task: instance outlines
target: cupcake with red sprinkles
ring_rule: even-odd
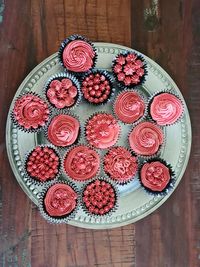
[[[88,215],[101,216],[107,215],[116,210],[118,202],[118,192],[115,186],[111,183],[103,179],[95,179],[97,180],[88,183],[84,188],[82,194],[82,205],[84,210]]]
[[[171,166],[163,160],[158,158],[159,159],[152,159],[143,163],[139,171],[139,176],[140,182],[142,186],[148,193],[157,194],[164,194],[168,193],[171,188],[172,190],[175,181],[174,177],[174,173]]]
[[[64,40],[61,44],[58,55],[59,60],[61,64],[67,71],[72,72],[79,75],[86,73],[94,68],[96,63],[97,55],[96,50],[92,42],[80,35],[75,34],[70,36]]]
[[[85,129],[86,138],[89,144],[95,148],[104,149],[108,148],[116,144],[117,141],[119,137],[120,131],[120,127],[117,121],[113,116],[112,114],[106,113],[99,113],[95,114],[87,121]]]
[[[70,109],[79,104],[81,96],[80,91],[80,85],[78,79],[74,76],[68,73],[59,73],[54,75],[48,80],[48,81],[45,87],[45,93],[46,97],[49,102],[54,108],[61,109]]]
[[[99,171],[100,167],[100,157],[98,153],[92,148],[88,146],[84,145],[78,145],[74,147],[65,155],[63,163],[63,167],[64,171],[69,177],[77,182],[82,182],[87,181],[92,178],[96,176]]]
[[[108,73],[107,71],[95,70],[84,76],[83,81],[82,79],[81,89],[84,97],[89,103],[96,104],[96,105],[106,103],[110,98],[113,92],[113,87],[111,78]]]
[[[113,60],[112,69],[115,79],[119,85],[123,88],[133,88],[136,86],[140,85],[144,82],[146,74],[147,74],[146,65],[144,60],[142,56],[134,52],[124,52],[126,53],[121,53],[117,55],[117,57]]]
[[[48,104],[39,96],[33,93],[30,93],[22,95],[15,101],[14,106],[12,113],[12,117],[13,121],[17,127],[24,131],[29,132],[36,132],[41,129],[45,127],[49,119],[50,115],[50,111],[48,107]]]
[[[53,223],[59,224],[60,223],[66,223],[72,219],[73,219],[77,211],[79,205],[78,192],[78,191],[74,184],[65,181],[62,181],[58,182],[53,182],[42,191],[39,201],[39,209],[41,213],[41,214],[48,222]]]
[[[120,146],[116,147],[114,147],[110,149],[109,150],[104,157],[104,169],[105,171],[112,180],[120,184],[124,184],[132,180],[135,176],[138,169],[138,164],[137,157],[133,155],[132,154],[132,153],[125,148]]]
[[[48,182],[54,179],[59,175],[60,169],[60,159],[57,151],[53,147],[49,146],[41,145],[42,146],[37,146],[30,152],[26,158],[25,163],[25,170],[28,176],[29,177],[30,177],[33,182],[41,184],[42,183]]]

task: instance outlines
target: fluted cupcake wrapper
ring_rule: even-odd
[[[12,109],[12,112],[10,114],[11,119],[14,125],[19,129],[24,132],[31,133],[35,133],[40,132],[46,128],[51,116],[52,112],[50,107],[48,103],[48,101],[47,101],[42,97],[38,94],[34,92],[30,92],[32,93],[23,93],[18,96],[15,101],[15,103],[22,97],[28,95],[32,95],[38,97],[43,101],[44,101],[45,104],[47,104],[49,112],[49,116],[47,121],[45,122],[44,126],[38,126],[38,128],[35,128],[31,127],[30,129],[27,129],[18,123],[18,122],[15,118],[15,116]],[[15,104],[14,105],[15,107]]]
[[[126,185],[135,179],[136,176],[138,172],[139,166],[139,159],[137,155],[130,149],[124,146],[114,146],[110,148],[109,148],[105,155],[104,154],[103,161],[103,172],[104,172],[106,176],[108,176],[111,181],[116,184],[122,186],[122,185]],[[105,156],[108,154],[111,149],[116,148],[118,147],[121,147],[125,149],[129,152],[130,152],[131,156],[136,157],[137,161],[137,168],[135,173],[132,177],[123,179],[124,178],[114,178],[106,171],[104,165],[105,167],[104,160]]]
[[[101,157],[98,151],[90,145],[82,143],[74,145],[73,144],[70,148],[69,147],[66,151],[62,159],[61,165],[62,167],[62,171],[64,175],[65,176],[71,181],[75,182],[79,184],[83,184],[82,185],[89,182],[93,181],[95,177],[99,175],[100,171],[101,161]],[[73,150],[75,148],[80,146],[85,146],[89,148],[97,153],[99,157],[100,163],[96,173],[94,176],[85,180],[82,180],[76,179],[70,176],[68,173],[65,169],[64,162],[65,164],[65,159],[69,152]]]
[[[40,213],[44,219],[46,219],[49,223],[56,224],[65,224],[67,223],[75,217],[80,206],[80,202],[79,191],[74,183],[70,182],[71,181],[60,180],[59,182],[55,181],[54,181],[50,183],[46,186],[45,187],[40,194],[39,203],[39,209]],[[67,214],[68,215],[54,217],[48,214],[45,208],[44,203],[44,199],[47,192],[49,188],[56,184],[65,184],[70,186],[77,194],[76,206],[74,210],[71,213]]]
[[[84,136],[85,142],[95,149],[104,150],[111,148],[114,146],[116,146],[121,136],[122,130],[120,125],[118,121],[113,115],[113,114],[109,112],[99,111],[101,112],[96,112],[89,116],[87,120],[85,121],[84,126]],[[112,146],[105,148],[100,148],[96,147],[91,144],[90,143],[87,138],[86,129],[86,127],[89,121],[96,115],[98,115],[99,114],[107,114],[112,115],[112,116],[117,122],[119,126],[119,130],[118,137],[115,143],[115,144],[112,145]]]
[[[87,73],[95,67],[97,59],[97,50],[94,45],[90,40],[83,36],[76,34],[74,34],[68,37],[62,42],[58,51],[58,56],[59,62],[64,69],[69,72],[78,76],[79,77],[83,76],[82,75]],[[63,52],[65,48],[71,41],[75,41],[76,40],[81,40],[86,42],[91,45],[92,48],[95,54],[95,55],[93,59],[93,65],[88,71],[82,72],[77,72],[71,71],[65,67],[64,63],[63,62],[63,57],[62,59]]]
[[[60,154],[55,146],[54,146],[50,144],[46,145],[42,144],[43,145],[38,145],[25,154],[23,162],[23,169],[28,182],[37,186],[47,186],[53,181],[57,181],[61,174],[61,158]],[[38,180],[30,175],[27,170],[27,163],[28,159],[31,154],[35,149],[37,147],[46,148],[44,147],[50,148],[55,152],[59,159],[58,173],[55,176],[55,177],[42,182],[43,181]]]
[[[137,87],[137,86],[141,86],[146,80],[146,77],[148,73],[147,68],[146,62],[144,58],[139,52],[133,51],[126,51],[118,54],[117,55],[113,60],[112,63],[112,73],[118,86],[122,89],[133,89]],[[117,77],[117,75],[114,71],[114,68],[116,64],[116,59],[121,55],[126,56],[133,53],[136,55],[137,55],[137,59],[141,60],[143,63],[144,74],[140,79],[139,83],[138,83],[134,85],[133,84],[129,85],[125,85],[123,81],[119,81]]]
[[[53,75],[47,80],[43,89],[43,93],[46,99],[46,100],[49,104],[51,106],[52,112],[53,113],[58,110],[64,110],[68,111],[72,110],[78,106],[79,105],[82,98],[82,94],[80,88],[80,83],[78,79],[72,74],[67,72],[59,72]],[[73,84],[77,88],[78,94],[76,98],[75,96],[75,103],[71,106],[62,108],[58,108],[53,104],[50,101],[47,95],[47,91],[49,88],[50,84],[53,80],[57,80],[61,81],[63,79],[67,79],[71,80]]]
[[[116,185],[111,179],[103,177],[97,177],[93,179],[93,180],[86,183],[85,182],[81,189],[81,206],[83,211],[89,216],[96,219],[97,218],[104,218],[110,216],[114,213],[115,213],[119,206],[119,191]],[[105,181],[105,182],[110,184],[114,190],[115,194],[115,203],[113,208],[111,209],[106,213],[102,215],[93,213],[90,212],[86,206],[83,200],[84,194],[84,192],[87,186],[92,183],[96,181],[96,180]]]
[[[125,89],[118,94],[113,102],[112,107],[112,111],[116,119],[118,120],[125,125],[132,125],[132,127],[134,127],[138,124],[146,119],[148,115],[148,98],[142,93],[137,89],[132,90],[130,89]],[[126,92],[132,92],[136,93],[141,97],[144,102],[145,106],[144,113],[139,119],[132,123],[128,123],[124,122],[121,120],[120,119],[115,112],[115,104],[119,96],[123,94],[124,93]]]
[[[147,108],[148,116],[150,119],[158,125],[162,127],[168,127],[176,124],[179,123],[183,116],[185,111],[185,106],[183,101],[179,95],[172,90],[169,90],[165,89],[163,90],[157,91],[149,97]],[[153,100],[155,96],[157,96],[163,93],[168,93],[178,98],[178,101],[179,99],[181,103],[183,108],[181,116],[173,123],[171,124],[159,125],[152,117],[150,112],[150,108]]]
[[[70,111],[62,110],[55,110],[51,117],[47,126],[44,131],[44,135],[45,137],[48,141],[50,143],[58,149],[61,153],[65,151],[70,147],[74,145],[79,143],[81,136],[84,131],[80,122],[80,120],[79,116]],[[59,115],[67,115],[73,117],[78,120],[80,126],[79,128],[79,132],[77,138],[73,144],[66,146],[59,146],[52,144],[52,143],[48,136],[48,129],[51,123],[51,122],[54,118],[55,117]]]
[[[134,128],[141,123],[145,122],[149,122],[153,124],[160,129],[163,133],[163,143],[161,144],[156,152],[157,153],[155,153],[151,155],[146,155],[140,154],[133,150],[130,145],[129,141],[128,142],[130,150],[134,152],[135,154],[136,156],[137,154],[139,161],[140,159],[143,160],[151,160],[152,158],[160,156],[160,154],[162,150],[162,149],[165,145],[166,141],[166,137],[164,132],[164,128],[160,126],[150,119],[146,118],[146,120],[143,120],[139,123],[138,123],[132,127],[128,134],[128,141],[129,139],[129,137]]]
[[[81,84],[81,89],[83,96],[83,97],[87,103],[93,105],[94,107],[96,106],[100,106],[105,104],[109,102],[110,102],[114,95],[115,91],[114,85],[114,81],[113,79],[107,70],[97,69],[95,69],[88,72],[88,73],[83,75],[80,82]],[[109,82],[110,88],[111,88],[111,92],[107,99],[106,98],[103,102],[99,103],[94,103],[87,100],[84,96],[84,94],[82,90],[82,84],[85,79],[86,78],[91,74],[97,74],[104,75]]]
[[[176,181],[175,173],[171,165],[163,159],[159,157],[154,157],[154,158],[147,160],[140,164],[139,169],[139,181],[142,188],[149,194],[155,196],[162,196],[162,197],[168,194],[174,188]],[[165,188],[161,191],[154,191],[143,185],[142,181],[141,180],[141,174],[140,176],[141,170],[142,168],[145,163],[150,163],[155,161],[158,161],[165,165],[169,170],[170,175],[170,179],[168,183]]]

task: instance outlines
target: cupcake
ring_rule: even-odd
[[[83,145],[78,145],[69,151],[64,159],[64,171],[73,179],[80,182],[85,181],[92,178],[96,175],[99,170],[100,166],[100,157],[97,152],[93,149],[87,146]]]
[[[47,100],[48,100],[53,107],[60,109],[73,107],[80,99],[80,85],[77,79],[72,75],[68,73],[67,74],[63,73],[59,73],[51,77],[50,79],[45,87],[45,92]]]
[[[29,154],[26,160],[25,164],[25,168],[28,175],[31,178],[37,182],[39,182],[43,183],[49,181],[53,179],[58,175],[60,166],[60,160],[58,155],[56,151],[52,147],[44,146],[36,146]]]
[[[74,186],[65,182],[61,182],[57,183],[53,183],[42,192],[41,197],[39,201],[39,208],[42,215],[45,219],[52,223],[66,223],[71,219],[73,218],[77,210],[78,206],[78,195],[76,191]]]
[[[55,145],[55,146],[64,147],[71,145],[77,140],[80,129],[80,124],[78,120],[74,117],[70,115],[64,114],[59,114],[52,119],[48,127],[47,134],[48,139],[51,143]]]
[[[50,112],[47,103],[42,99],[40,97],[33,93],[29,93],[21,96],[17,99],[14,105],[12,116],[13,119],[16,125],[20,128],[25,131],[36,131],[40,129],[45,126],[49,118]]]
[[[183,109],[184,111],[183,105],[180,99],[176,96],[170,93],[163,92],[156,95],[153,98],[150,102],[150,115],[155,122],[159,125],[163,126],[166,125],[171,125],[178,121],[178,120],[181,116],[183,113]]]
[[[161,145],[163,144],[164,140],[164,135],[161,129],[156,125],[154,123],[145,121],[146,122],[139,123],[131,132],[129,136],[129,143],[132,150],[137,154],[143,156],[151,156],[157,153]]]
[[[145,112],[145,103],[142,97],[137,92],[133,91],[125,91],[121,93],[117,96],[117,97],[114,104],[114,112],[119,120],[120,120],[125,123],[130,124],[137,122],[138,120],[144,116]]]
[[[147,192],[154,193],[166,193],[168,188],[172,187],[173,185],[173,181],[172,183],[173,177],[173,172],[170,166],[171,165],[165,164],[167,163],[162,160],[158,159],[156,160],[152,160],[144,163],[141,168],[139,172],[140,181],[142,186],[146,189]]]
[[[92,116],[93,117],[88,120],[86,127],[86,138],[90,145],[91,145],[97,148],[104,149],[105,149],[112,146],[117,142],[120,132],[120,127],[117,122],[115,118],[110,114],[106,113],[100,113]]]
[[[147,74],[145,61],[142,57],[134,52],[125,52],[127,53],[122,53],[118,54],[116,58],[114,59],[112,67],[113,73],[114,76],[118,84],[123,88],[125,87],[132,88],[136,86],[141,84],[144,80],[146,74]]]
[[[85,99],[90,103],[97,104],[101,104],[107,102],[111,95],[113,90],[112,85],[111,79],[107,71],[95,70],[84,76],[81,87],[82,92]]]
[[[82,74],[89,71],[90,70],[95,66],[97,56],[96,51],[93,45],[90,41],[83,37],[79,35],[71,35],[71,36],[64,40],[61,45],[58,56],[59,56],[59,60],[63,67],[67,70],[78,74]]]
[[[98,215],[103,216],[101,215],[106,215],[112,211],[114,211],[116,207],[117,201],[117,194],[116,190],[112,184],[107,181],[101,180],[102,179],[98,179],[94,181],[93,181],[86,185],[83,191],[82,198],[83,203],[83,207],[86,212],[87,213],[91,215]]]
[[[104,158],[104,168],[105,172],[109,175],[109,177],[118,183],[121,184],[125,183],[133,179],[135,175],[138,168],[137,157],[132,155],[126,148],[122,147],[118,146],[120,147],[115,147],[110,149]]]

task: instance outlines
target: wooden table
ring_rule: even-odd
[[[200,33],[200,0],[192,0],[76,0],[0,0],[0,119],[1,123],[0,144],[0,266],[18,267],[86,267],[90,266],[139,267],[196,267],[200,266],[200,150]],[[151,215],[136,223],[116,229],[99,231],[82,229],[66,225],[58,226],[50,225],[41,218],[37,209],[23,192],[14,177],[8,162],[5,143],[5,126],[8,109],[12,99],[19,85],[26,75],[39,63],[57,50],[60,43],[65,37],[74,33],[85,35],[94,41],[112,42],[132,47],[144,53],[160,64],[171,76],[175,80],[186,100],[191,115],[193,132],[193,145],[191,159],[183,179],[177,190],[164,205]]]

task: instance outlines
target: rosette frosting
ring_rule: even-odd
[[[104,158],[104,168],[105,172],[109,174],[111,178],[118,181],[119,182],[125,182],[133,178],[136,173],[138,166],[137,159],[134,155],[133,157],[130,152],[126,149],[122,147],[114,147],[116,148],[111,148]]]
[[[48,128],[48,138],[52,144],[63,147],[68,146],[74,143],[76,140],[78,136],[80,126],[79,121],[75,118],[69,115],[64,114],[60,114],[60,115],[55,116],[52,120]]]
[[[85,41],[81,40],[75,40],[69,42],[64,49],[62,57],[63,57],[63,62],[65,67],[69,70],[75,72],[84,72],[88,71],[92,66],[93,68],[94,62],[95,52],[93,48],[90,44]]]
[[[145,108],[145,104],[143,100],[139,95],[138,93],[131,91],[127,91],[122,93],[117,97],[117,98],[114,105],[114,111],[118,118],[122,121],[126,123],[133,123],[135,122],[144,115]]]
[[[56,184],[50,187],[47,192],[44,199],[44,204],[46,212],[51,216],[56,217],[64,216],[69,214],[75,209],[77,202],[77,194],[69,185],[59,183],[61,184]]]
[[[173,94],[167,93],[162,93],[155,96],[150,106],[150,113],[153,119],[154,120],[160,125],[170,125],[174,123],[179,119],[183,112],[183,106],[180,99],[179,99],[175,96]]]
[[[100,158],[96,151],[86,146],[82,145],[81,145],[72,149],[67,155],[64,161],[64,168],[68,175],[72,178],[78,181],[84,181],[89,179],[95,176],[96,175],[99,168],[100,162]]]
[[[162,130],[157,126],[153,123],[149,122],[143,122],[139,124],[132,130],[132,131],[129,136],[129,140],[130,146],[137,154],[142,155],[149,156],[153,155],[158,151],[161,144],[163,143],[164,139]]]
[[[117,122],[115,118],[110,114],[104,113],[99,113],[101,114],[94,115],[88,122],[86,126],[86,137],[89,143],[93,146],[97,148],[104,149],[114,145],[117,141],[119,135],[120,129],[120,127]]]
[[[33,94],[26,94],[18,99],[15,103],[14,107],[13,112],[14,117],[18,124],[28,130],[31,129],[37,129],[37,128],[45,125],[49,118],[49,111],[47,103],[39,97]]]
[[[155,162],[146,163],[142,166],[140,174],[141,179],[141,183],[147,188],[153,191],[158,191],[160,192],[164,190],[168,184],[170,180],[171,176],[170,177],[170,172],[168,167],[162,163],[158,161],[153,161]]]

